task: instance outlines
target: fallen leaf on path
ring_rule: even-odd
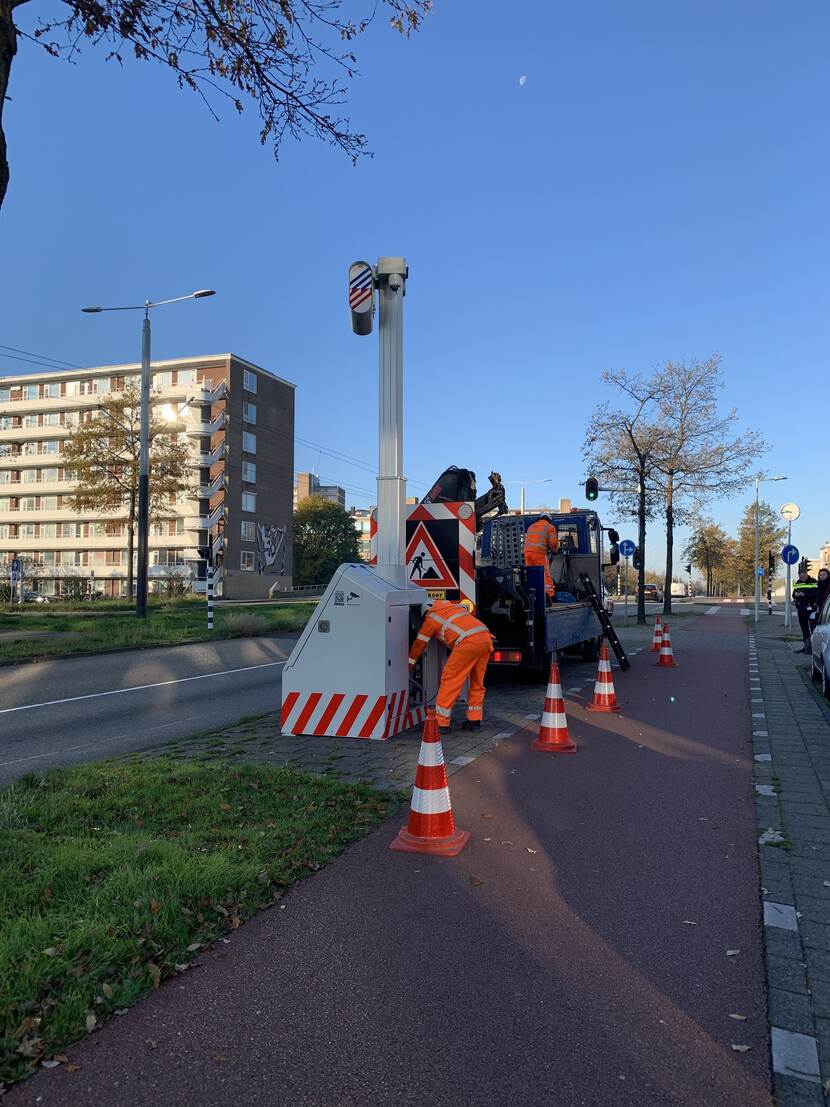
[[[746,1021],[747,1016],[737,1013],[729,1013],[729,1017],[735,1020]]]
[[[502,840],[500,844],[504,846],[511,846],[515,843],[509,840]]]
[[[525,847],[527,852],[530,854],[537,854],[538,851],[529,847]]]
[[[113,991],[110,985],[106,982],[102,984],[102,990],[103,994],[107,999],[111,999],[113,995]]]
[[[45,949],[44,948],[43,952],[46,956],[50,957],[54,957],[57,953],[56,947],[49,947]]]
[[[744,1052],[750,1051],[752,1047],[747,1045],[734,1044],[731,1044],[731,1049],[734,1051],[743,1053]]]
[[[147,1038],[146,1043],[151,1050],[154,1050],[157,1046],[156,1040]]]
[[[150,901],[150,909],[152,914],[158,914],[160,907],[159,901],[153,897]]]
[[[825,881],[827,880],[823,881],[823,886],[830,888],[830,881]]]
[[[730,957],[739,955],[740,949],[726,949],[726,956]]]
[[[94,1013],[89,1013],[86,1017],[85,1023],[87,1032],[92,1032],[97,1024],[97,1019]]]
[[[470,884],[474,887],[479,887],[483,885],[484,881],[478,878],[470,877]]]
[[[485,814],[484,812],[481,816],[483,819],[490,820],[494,819],[494,816],[490,814]]]
[[[80,1066],[74,1062],[70,1062],[65,1066],[65,1071],[70,1072],[75,1072],[79,1071]]]
[[[187,948],[187,952],[194,952],[202,947],[202,943],[197,942],[189,944]]]
[[[181,973],[187,970],[190,966],[186,963],[176,963],[174,966],[175,970]]]
[[[61,1061],[54,1059],[46,1060],[41,1062],[42,1067],[49,1069],[57,1067],[61,1064]]]
[[[694,926],[699,924],[695,920],[684,919],[683,922],[684,925],[689,925]]]

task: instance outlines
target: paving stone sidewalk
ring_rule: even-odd
[[[810,682],[808,658],[793,652],[799,643],[783,630],[780,617],[765,617],[757,624],[750,622],[749,672],[755,767],[756,808],[765,926],[765,941],[773,1066],[777,1107],[826,1107],[830,1102],[830,710]]]

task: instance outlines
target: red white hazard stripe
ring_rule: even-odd
[[[287,692],[283,703],[281,714],[281,732],[287,735],[305,735],[382,740],[392,737],[423,721],[425,714],[424,708],[409,708],[407,690],[400,690],[389,697],[385,696],[370,697],[365,694],[328,693],[316,692],[309,693]]]

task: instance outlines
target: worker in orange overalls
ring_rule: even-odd
[[[468,676],[470,681],[467,708],[467,718],[463,725],[464,730],[480,729],[485,695],[484,676],[493,649],[491,636],[486,626],[472,615],[473,605],[469,600],[459,603],[443,600],[424,605],[425,617],[410,651],[409,662],[411,670],[433,637],[448,647],[450,654],[444,667],[436,700],[436,713],[439,729],[445,733],[451,728],[451,712]]]
[[[524,556],[525,566],[542,566],[544,570],[544,583],[547,602],[552,603],[555,595],[555,586],[550,572],[549,557],[557,552],[559,548],[558,533],[548,514],[542,514],[539,519],[528,528],[525,537]]]

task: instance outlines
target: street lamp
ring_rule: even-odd
[[[542,478],[540,479],[526,481],[524,480],[508,480],[503,483],[519,483],[521,487],[520,500],[520,511],[523,515],[525,511],[525,484],[531,484],[550,483],[554,478]]]
[[[189,300],[204,298],[215,295],[215,290],[203,289],[186,295],[159,301],[145,300],[144,304],[113,307],[92,306],[80,309],[86,313],[100,313],[106,311],[144,311],[142,338],[140,419],[140,446],[138,512],[138,551],[136,605],[137,618],[145,618],[147,611],[149,514],[149,455],[151,331],[149,313],[152,308]]]
[[[761,587],[760,576],[758,572],[760,556],[759,547],[759,489],[760,483],[786,480],[787,476],[779,476],[771,477],[759,472],[755,478],[756,497],[755,502],[754,552],[755,556],[754,609],[754,621],[758,623],[760,614],[760,601]]]

